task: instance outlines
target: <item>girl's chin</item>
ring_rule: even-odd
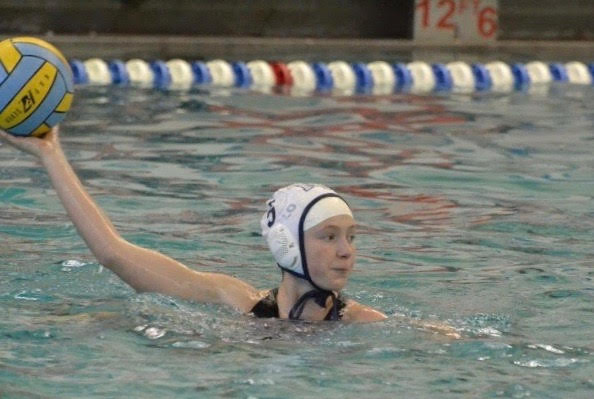
[[[325,289],[333,291],[341,291],[346,285],[348,278],[343,278],[345,279],[336,279],[329,284],[328,285]]]

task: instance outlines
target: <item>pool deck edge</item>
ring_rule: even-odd
[[[135,35],[62,35],[46,34],[39,37],[51,42],[61,49],[67,57],[85,59],[95,57],[110,59],[118,58],[169,59],[173,58],[192,59],[210,59],[221,58],[230,60],[273,59],[298,59],[328,61],[339,58],[367,60],[379,59],[408,61],[414,59],[422,59],[430,62],[458,60],[471,61],[483,61],[496,59],[521,61],[530,60],[559,61],[577,60],[587,62],[594,62],[594,41],[497,41],[479,44],[458,42],[450,43],[426,43],[407,40],[377,39],[344,39],[288,38],[226,37]],[[2,39],[23,34],[9,34],[3,33],[0,37]]]

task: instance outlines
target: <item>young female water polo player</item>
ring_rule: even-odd
[[[279,189],[267,203],[267,208],[261,220],[262,232],[283,275],[280,286],[276,289],[261,291],[236,278],[222,274],[196,271],[161,253],[135,245],[122,238],[110,220],[85,190],[66,158],[60,145],[58,128],[54,128],[42,138],[28,137],[15,137],[0,130],[0,139],[37,157],[45,168],[62,203],[77,230],[99,262],[111,270],[138,292],[156,292],[195,301],[224,304],[259,317],[276,317],[284,319],[319,320],[339,320],[365,322],[380,321],[387,317],[381,312],[343,297],[340,293],[354,267],[356,250],[353,242],[356,226],[351,210],[346,202],[332,190],[322,185],[296,184]],[[422,322],[421,326],[454,336],[458,335],[450,326]]]
[[[47,171],[54,187],[68,214],[82,237],[98,261],[139,292],[157,292],[196,301],[225,304],[244,312],[253,312],[256,316],[314,320],[377,321],[387,317],[380,312],[350,300],[345,300],[340,294],[354,266],[355,252],[354,243],[355,223],[348,205],[330,189],[315,185],[293,185],[277,191],[270,201],[261,223],[262,230],[279,265],[284,271],[280,288],[270,291],[261,291],[238,279],[222,274],[198,272],[158,252],[137,246],[123,239],[109,219],[85,190],[66,158],[61,148],[58,131],[54,129],[42,139],[32,137],[18,138],[1,131],[0,138],[24,151],[37,156]]]

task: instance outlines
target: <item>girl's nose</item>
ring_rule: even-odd
[[[337,249],[337,255],[342,258],[346,258],[347,259],[351,257],[354,251],[354,247],[352,243],[345,237],[344,237],[339,240],[339,241]]]

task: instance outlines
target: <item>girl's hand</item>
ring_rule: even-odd
[[[40,158],[45,154],[59,148],[59,130],[57,126],[40,138],[36,137],[19,137],[12,135],[0,130],[0,140],[5,142],[23,151],[31,154],[39,158]]]

